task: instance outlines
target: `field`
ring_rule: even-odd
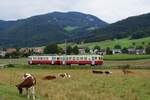
[[[140,69],[138,68],[142,69],[140,68],[146,69],[150,69],[150,59],[148,59],[149,57],[149,55],[134,55],[136,56],[132,55],[134,56],[130,55],[132,56],[128,55],[109,55],[107,56],[108,55],[104,56],[104,63],[102,67],[100,68],[107,68],[111,69],[114,68],[118,68],[120,66],[129,65],[132,67],[130,68],[135,68]],[[19,59],[0,59],[0,65],[7,64],[13,64],[17,66],[26,66],[27,64],[27,58],[21,58]],[[78,67],[80,70],[80,67],[87,69],[86,67],[90,67],[91,68],[90,66],[80,66]],[[57,67],[55,66],[47,65],[49,66],[45,66],[48,67]],[[128,59],[129,60],[124,60],[124,59]],[[75,66],[76,69],[77,66]],[[41,65],[40,67],[42,67]]]
[[[88,43],[80,44],[77,46],[82,47],[86,47],[93,48],[95,46],[101,46],[99,47],[104,48],[108,47],[113,48],[114,46],[119,44],[120,45],[123,47],[128,47],[133,46],[132,43],[134,42],[136,46],[141,46],[142,45],[143,46],[142,42],[144,42],[146,46],[150,41],[150,37],[146,38],[138,39],[131,40],[127,38],[123,39],[116,40],[118,39],[114,40],[108,40],[100,42],[96,42]],[[61,44],[58,46],[65,47],[64,45],[66,44]],[[69,43],[66,45],[77,45],[75,44]]]
[[[147,59],[145,55],[143,59],[144,60],[134,60],[133,58],[139,57],[135,56],[134,56],[130,58],[129,55],[126,55],[131,60],[118,60],[117,57],[123,55],[119,55],[113,56],[111,59],[111,55],[104,58],[108,61],[104,60],[104,65],[102,66],[60,66],[54,65],[56,66],[48,65],[37,65],[31,66],[27,65],[27,60],[26,58],[14,59],[0,59],[0,65],[5,64],[13,64],[16,66],[13,68],[4,68],[0,69],[0,100],[26,100],[26,98],[25,94],[21,95],[19,95],[15,85],[22,81],[22,75],[25,73],[29,73],[33,74],[37,78],[36,93],[36,100],[148,100],[150,97],[150,89],[149,91],[150,85],[150,59]],[[58,75],[58,73],[65,73],[65,72],[69,73],[72,77],[70,78],[66,78],[64,79],[58,78],[54,80],[42,80],[42,76],[43,77],[47,75]],[[112,71],[113,74],[108,76],[109,75],[101,75],[93,74],[92,71],[93,68],[99,70],[108,70]],[[126,66],[124,65],[129,65],[133,74],[125,75],[123,75],[123,73],[121,69],[117,69],[121,66]],[[125,59],[125,55],[124,58],[123,57],[119,57]],[[117,60],[111,60],[113,59],[117,59]],[[140,58],[142,57],[141,55]]]
[[[0,100],[26,100],[26,98],[23,94],[23,96],[18,95],[17,89],[16,89],[15,85],[21,81],[22,75],[26,72],[31,73],[35,75],[37,79],[36,92],[36,96],[37,100],[148,100],[150,97],[150,89],[149,91],[150,85],[150,71],[148,70],[132,70],[134,73],[130,75],[123,75],[122,71],[120,70],[110,70],[114,73],[110,76],[93,74],[90,70],[70,70],[52,69],[54,70],[46,69],[37,69],[27,68],[25,69],[21,68],[15,69],[17,68],[8,68],[6,69],[1,69],[0,72]],[[46,75],[56,75],[59,73],[64,73],[62,72],[66,72],[70,74],[73,77],[64,79],[59,78],[54,80],[44,80],[43,82],[42,78]]]
[[[129,60],[127,61],[132,60],[137,60],[146,59],[150,59],[150,55],[143,55],[129,54],[116,54],[114,55],[104,55],[104,60],[111,60],[115,61],[116,59],[116,61],[121,60]]]

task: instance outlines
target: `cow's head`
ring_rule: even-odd
[[[19,93],[20,94],[22,94],[23,89],[21,89],[23,88],[19,86],[21,85],[16,85],[17,89],[18,87]]]

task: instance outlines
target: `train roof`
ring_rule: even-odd
[[[55,55],[48,54],[50,55],[46,54],[47,55],[32,55],[28,57],[40,56],[103,56],[101,55],[95,55],[97,54],[89,55],[91,54],[85,55],[87,54],[81,55],[57,55],[53,54]]]

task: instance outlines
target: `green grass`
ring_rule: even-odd
[[[26,100],[25,97],[21,96],[17,96],[19,95],[15,92],[17,92],[15,87],[14,86],[4,85],[0,84],[0,100]]]
[[[136,46],[140,46],[143,45],[142,42],[145,42],[145,45],[149,43],[150,43],[150,37],[146,38],[139,39],[129,40],[128,38],[124,39],[114,40],[108,40],[100,42],[96,42],[86,43],[78,45],[80,47],[86,47],[93,48],[95,46],[100,46],[102,48],[111,47],[109,48],[114,48],[114,46],[119,44],[120,45],[123,47],[128,47],[133,46],[132,43],[135,42]],[[65,47],[64,45],[66,44],[61,44],[58,46]],[[77,45],[73,43],[68,43],[69,46],[69,44],[72,45]]]
[[[31,73],[37,78],[36,92],[37,100],[148,100],[150,97],[150,89],[149,91],[150,85],[150,71],[148,70],[131,70],[135,73],[134,74],[124,75],[123,74],[120,70],[110,70],[114,73],[110,76],[93,74],[90,70],[65,70],[57,69],[53,70],[47,69],[34,69],[14,68],[9,68],[11,69],[6,69],[0,70],[0,100],[26,100],[26,96],[20,96],[17,91],[15,84],[19,83],[21,80],[22,75],[26,72]],[[65,72],[70,73],[72,77],[63,79],[59,78],[55,80],[52,80],[48,81],[48,80],[43,81],[42,78],[46,75],[56,75],[59,73],[63,73]]]
[[[67,31],[70,32],[78,28],[79,27],[76,27],[68,26],[63,29]]]
[[[27,58],[18,58],[20,59],[16,58],[18,59],[0,59],[0,64],[27,64]]]
[[[104,60],[135,60],[146,59],[150,59],[150,55],[140,55],[126,54],[118,54],[114,55],[106,55],[104,56]]]

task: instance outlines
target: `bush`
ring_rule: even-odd
[[[16,66],[12,64],[9,64],[5,66],[9,67],[7,68],[12,68]]]

